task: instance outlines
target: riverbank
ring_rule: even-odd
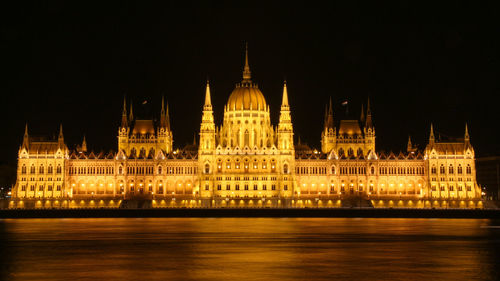
[[[260,209],[254,208],[250,208],[246,209],[242,208],[180,208],[123,209],[109,208],[84,208],[80,209],[8,209],[0,210],[0,218],[92,218],[145,217],[255,217],[348,217],[371,218],[471,218],[500,219],[500,210],[496,209],[403,209],[381,208],[290,208],[276,209],[264,208]]]

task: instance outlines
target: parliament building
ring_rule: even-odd
[[[198,141],[183,148],[174,148],[168,108],[162,99],[160,121],[140,119],[134,116],[131,103],[128,111],[125,99],[118,133],[118,152],[98,153],[87,151],[86,139],[74,149],[69,149],[65,142],[62,127],[56,139],[36,138],[29,135],[27,125],[18,154],[17,181],[12,191],[11,208],[35,207],[40,208],[137,207],[272,207],[298,208],[305,207],[389,207],[420,208],[482,208],[481,190],[476,181],[475,156],[466,125],[463,138],[453,142],[445,142],[436,138],[431,124],[427,147],[420,152],[408,141],[407,152],[398,154],[377,152],[375,146],[376,132],[369,102],[358,120],[335,120],[331,100],[326,110],[320,150],[313,149],[299,142],[295,144],[292,116],[286,82],[284,83],[278,125],[271,124],[269,107],[262,92],[251,78],[247,51],[241,82],[237,83],[224,107],[223,124],[215,124],[209,84],[207,80]]]

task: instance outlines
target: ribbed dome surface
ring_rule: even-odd
[[[256,85],[252,85],[249,83],[243,83],[237,86],[233,91],[230,96],[227,104],[227,108],[229,111],[236,110],[250,110],[252,107],[252,110],[259,110],[266,111],[266,102],[264,97],[262,93]]]

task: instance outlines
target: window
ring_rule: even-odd
[[[258,186],[256,184],[253,186],[253,190],[258,190]]]
[[[271,188],[272,190],[276,190],[276,185],[274,184],[272,184]]]
[[[26,191],[26,185],[22,185],[21,187],[21,191]]]
[[[239,184],[236,184],[235,186],[235,190],[240,190],[240,188]]]
[[[248,184],[245,184],[244,187],[245,190],[249,190],[249,188]]]
[[[450,186],[449,189],[449,191],[454,191],[454,187],[452,186]]]
[[[289,170],[288,172],[288,164],[284,164],[283,168],[283,172],[284,174],[288,174]]]
[[[449,174],[453,174],[454,173],[454,169],[452,165],[450,165],[449,168]]]
[[[27,170],[25,165],[23,165],[21,169],[21,173],[24,174],[26,174],[26,170]]]
[[[371,174],[375,174],[375,168],[373,165],[371,168]]]
[[[440,189],[440,191],[445,191],[445,187],[443,186],[441,186]]]
[[[471,168],[469,164],[468,164],[466,168],[466,172],[467,174],[471,174]]]
[[[262,190],[267,190],[267,186],[265,183],[262,187]]]
[[[30,169],[30,173],[33,174],[35,174],[35,167],[33,164]]]
[[[205,186],[205,190],[209,190],[209,184],[206,184]]]
[[[431,169],[431,173],[434,174],[438,173],[437,172],[437,170],[435,166],[434,165]]]
[[[440,168],[440,173],[443,174],[445,173],[445,169],[444,165],[441,165]]]
[[[161,176],[162,172],[162,166],[158,166],[158,174],[160,174]]]
[[[221,184],[217,184],[217,190],[222,190]]]
[[[48,191],[52,191],[52,186],[50,184],[48,187]]]
[[[463,172],[462,166],[460,164],[457,169],[457,173],[460,174],[464,173]]]
[[[284,190],[288,190],[288,187],[286,183],[284,186]],[[275,188],[275,187],[274,186],[274,188]]]
[[[226,190],[230,190],[230,185],[228,183],[226,186]]]
[[[50,164],[47,171],[50,175],[51,174],[53,173],[53,168]]]
[[[59,174],[61,174],[62,170],[60,165],[58,165],[56,169],[56,173]]]
[[[332,166],[331,169],[331,173],[334,174],[335,174],[336,170],[335,172],[335,166]]]
[[[120,175],[123,174],[123,167],[121,166],[120,165],[118,170]]]
[[[210,166],[207,162],[207,164],[205,164],[205,174],[211,173],[210,172]]]
[[[57,189],[55,190],[60,191],[61,191],[61,185],[57,185]]]

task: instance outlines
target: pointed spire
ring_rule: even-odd
[[[26,123],[25,128],[24,136],[23,138],[23,142],[22,146],[27,148],[29,144],[29,140],[28,127],[28,123]]]
[[[197,145],[196,137],[196,133],[193,133],[193,145]]]
[[[130,106],[129,119],[129,123],[132,123],[134,118],[133,113],[133,108],[132,101],[130,101]]]
[[[161,128],[165,128],[167,124],[166,123],[166,117],[165,106],[164,97],[162,94],[161,107],[160,122],[160,126]]]
[[[161,106],[161,115],[163,116],[165,113],[164,99],[164,95],[162,95]]]
[[[370,104],[370,100],[369,97],[367,101],[367,105],[366,120],[365,127],[369,128],[373,127],[372,115],[371,110]]]
[[[327,128],[328,116],[328,105],[325,105],[325,109],[324,122],[324,127]]]
[[[166,106],[166,110],[165,123],[167,130],[171,131],[170,130],[170,126],[169,111],[169,105],[167,100]]]
[[[282,105],[280,106],[284,107],[288,107],[289,106],[288,97],[287,89],[286,80],[284,82],[283,92],[282,101]]]
[[[64,143],[63,128],[61,123],[60,125],[59,131],[58,142],[61,147]]]
[[[85,135],[84,134],[82,143],[81,148],[82,152],[87,152],[87,144]]]
[[[435,139],[433,127],[433,125],[431,122],[430,132],[429,139],[429,143],[434,143]]]
[[[362,103],[361,107],[361,111],[360,120],[362,124],[365,123],[364,107]]]
[[[248,58],[248,43],[246,43],[245,46],[245,64],[243,72],[243,82],[251,82],[251,72],[249,67]]]
[[[468,130],[468,126],[466,122],[465,127],[465,132],[464,139],[465,141],[469,141],[470,139],[469,133]]]
[[[207,78],[206,87],[205,100],[204,107],[209,107],[213,106],[211,104],[211,97],[209,81]]]
[[[332,101],[331,97],[330,97],[328,110],[326,126],[328,128],[334,128],[333,111]]]
[[[126,108],[126,99],[124,95],[123,107],[122,116],[121,127],[124,128],[128,127],[127,113]]]
[[[413,146],[411,141],[411,137],[409,134],[408,139],[407,148],[407,152],[411,152],[413,148]]]

